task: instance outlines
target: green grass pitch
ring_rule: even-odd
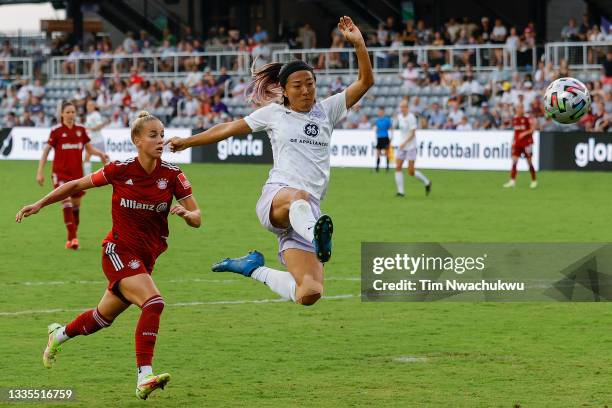
[[[330,297],[309,308],[275,301],[276,296],[260,283],[229,274],[213,274],[209,269],[212,262],[227,256],[238,256],[255,247],[265,254],[269,265],[278,267],[275,237],[259,225],[254,209],[269,166],[192,164],[181,166],[194,186],[194,193],[203,211],[203,228],[190,229],[177,217],[171,217],[169,250],[159,258],[153,276],[166,301],[154,362],[155,371],[169,371],[173,378],[164,391],[155,392],[146,404],[161,407],[205,406],[210,407],[355,407],[364,406],[527,407],[603,406],[611,402],[612,369],[608,358],[612,345],[612,309],[606,303],[361,303],[359,296],[360,242],[365,241],[425,242],[434,241],[492,242],[607,242],[612,240],[610,173],[541,172],[539,189],[528,189],[528,174],[520,173],[516,190],[502,190],[507,172],[424,171],[433,181],[433,194],[426,198],[421,184],[407,178],[407,198],[395,199],[393,172],[376,174],[366,169],[335,169],[323,210],[333,216],[335,225],[334,256],[326,268],[325,295]],[[89,191],[82,202],[80,235],[82,249],[74,253],[63,249],[65,233],[58,204],[17,225],[13,220],[18,209],[50,190],[35,185],[35,162],[0,162],[1,197],[0,245],[0,388],[75,388],[75,407],[144,406],[134,397],[135,377],[133,334],[139,311],[131,307],[107,330],[66,343],[52,371],[42,368],[41,354],[46,342],[46,325],[54,321],[66,323],[81,310],[95,306],[106,286],[100,266],[100,242],[110,227],[110,187]]]

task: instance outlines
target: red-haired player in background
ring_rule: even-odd
[[[138,150],[138,157],[110,163],[95,173],[63,184],[37,202],[21,209],[16,216],[16,221],[21,222],[23,218],[35,214],[42,208],[93,187],[99,187],[109,184],[113,185],[112,206],[112,229],[103,241],[102,268],[109,282],[104,295],[96,307],[81,314],[65,327],[55,322],[48,327],[49,336],[47,346],[43,354],[43,363],[47,368],[51,368],[61,344],[75,336],[92,334],[101,329],[110,326],[114,319],[133,303],[142,309],[135,333],[135,345],[138,374],[136,396],[145,400],[153,390],[164,387],[171,377],[166,373],[154,376],[151,365],[164,302],[151,276],[156,258],[167,249],[168,225],[168,214],[175,214],[183,218],[189,226],[198,228],[201,223],[200,211],[191,191],[191,185],[179,168],[161,160],[164,133],[162,123],[155,117],[142,111],[132,125],[131,137]],[[170,209],[174,197],[179,203]]]
[[[514,132],[514,138],[512,148],[512,164],[510,180],[502,186],[506,188],[515,187],[516,183],[517,167],[518,159],[523,155],[528,162],[531,179],[530,188],[537,188],[536,173],[532,161],[533,133],[536,127],[536,120],[527,116],[526,117],[523,105],[519,103],[516,107],[516,114],[512,121]]]
[[[104,163],[108,162],[108,156],[91,145],[89,137],[85,128],[75,123],[76,111],[73,102],[63,101],[60,110],[60,123],[52,129],[47,143],[43,149],[36,176],[37,182],[42,187],[44,183],[44,169],[50,149],[54,149],[54,156],[52,168],[52,176],[53,186],[56,188],[70,181],[83,177],[82,151],[85,149],[88,154],[99,156]],[[67,241],[65,245],[67,249],[78,249],[79,243],[77,237],[77,231],[80,219],[79,212],[81,199],[85,192],[80,191],[62,201],[64,222],[67,230]]]

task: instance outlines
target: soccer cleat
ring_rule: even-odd
[[[425,193],[427,197],[431,192],[432,182],[430,181],[425,187]]]
[[[530,186],[531,189],[533,189],[537,188],[538,184],[536,180],[532,180],[534,181],[531,181]]]
[[[63,326],[58,323],[53,323],[48,326],[48,343],[43,353],[43,364],[45,368],[51,369],[55,360],[56,354],[61,350],[61,346],[57,338],[57,331]]]
[[[319,217],[314,226],[314,235],[313,244],[317,258],[323,263],[327,262],[331,258],[332,250],[332,243],[333,225],[331,217],[325,214],[324,214]]]
[[[264,265],[265,261],[263,254],[257,251],[251,251],[245,256],[238,258],[230,259],[232,258],[226,258],[212,265],[212,272],[232,272],[240,274],[246,277],[250,277],[254,270]]]
[[[146,376],[142,381],[137,384],[136,391],[136,396],[142,400],[146,400],[151,393],[155,390],[159,388],[163,389],[170,380],[170,374],[166,373],[156,375],[152,374]]]
[[[79,242],[77,238],[70,240],[67,241],[64,248],[69,249],[77,250],[79,247]]]
[[[505,188],[511,188],[515,187],[516,183],[514,179],[511,179],[502,186]]]
[[[406,194],[397,192],[396,195],[396,197],[401,198],[405,197],[405,195]]]

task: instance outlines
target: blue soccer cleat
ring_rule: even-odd
[[[331,217],[325,214],[319,217],[314,226],[314,235],[313,244],[317,258],[323,263],[328,262],[331,257],[332,251],[332,241],[333,225]]]
[[[250,277],[254,270],[264,265],[264,257],[259,251],[251,251],[245,256],[233,259],[227,258],[213,265],[211,270],[214,272],[232,272],[240,274],[246,277]]]

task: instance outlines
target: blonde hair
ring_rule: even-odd
[[[131,129],[131,139],[134,144],[135,137],[139,135],[143,128],[145,123],[154,120],[161,121],[155,116],[146,111],[142,110],[144,111],[140,111],[136,119],[132,122]]]

